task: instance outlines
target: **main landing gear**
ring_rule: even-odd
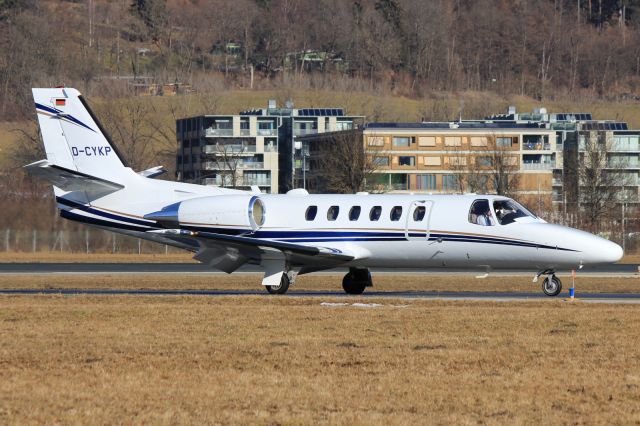
[[[372,282],[371,275],[368,269],[364,268],[363,269],[357,268],[350,268],[349,272],[344,276],[342,284],[344,290],[347,294],[358,295],[363,293],[366,287],[370,287],[373,285]]]
[[[555,271],[551,270],[546,270],[538,273],[534,279],[534,282],[537,282],[538,277],[541,275],[547,275],[542,284],[542,290],[545,295],[553,297],[561,293],[562,289],[562,283],[560,279],[555,275]]]
[[[370,287],[373,285],[371,275],[368,269],[364,268],[350,268],[349,272],[344,276],[342,284],[344,290],[347,294],[358,295],[363,293],[366,287]],[[294,282],[296,274],[291,271],[282,273],[279,285],[264,285],[269,294],[276,294],[280,295],[285,294]]]
[[[290,279],[288,272],[284,272],[281,277],[280,284],[276,286],[270,285],[265,286],[269,294],[285,294],[288,290],[290,285],[293,284],[293,280]]]

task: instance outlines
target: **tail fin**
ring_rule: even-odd
[[[32,90],[42,136],[49,163],[71,170],[75,170],[81,173],[117,182],[122,175],[126,166],[125,161],[109,138],[81,95],[76,89],[68,88],[34,88]]]

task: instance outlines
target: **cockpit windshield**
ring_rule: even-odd
[[[526,217],[536,219],[536,216],[524,207],[515,201],[510,199],[505,199],[501,200],[494,200],[493,205],[497,221],[502,225],[506,225],[515,222],[517,219]]]

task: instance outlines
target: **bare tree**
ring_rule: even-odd
[[[610,155],[613,143],[611,132],[590,132],[589,137],[585,139],[577,158],[578,190],[578,200],[582,208],[581,215],[591,230],[598,232],[604,222],[611,219],[611,214],[616,204],[621,202],[620,196],[622,188],[630,183],[631,178],[630,174],[619,171],[626,168],[626,160],[617,158]]]
[[[156,166],[160,158],[167,160],[163,153],[171,152],[175,154],[175,134],[172,140],[163,131],[165,118],[148,99],[133,98],[125,100],[119,100],[98,105],[99,111],[98,115],[115,143],[120,149],[133,170],[143,170],[151,166]]]
[[[485,137],[478,137],[477,141],[472,142],[469,153],[463,151],[458,147],[448,151],[447,163],[448,167],[457,178],[459,192],[485,193],[490,191],[496,194],[511,197],[517,193],[520,180],[519,167],[516,154],[514,155],[510,144],[505,141],[512,138],[502,138],[495,135]]]
[[[350,130],[349,131],[335,132],[327,134],[319,140],[314,141],[311,147],[311,156],[310,160],[313,172],[309,177],[312,188],[333,193],[353,193],[364,190],[370,180],[369,178],[378,167],[375,158],[381,152],[372,150],[364,150],[362,130]]]
[[[514,197],[519,188],[520,177],[518,159],[513,153],[512,147],[515,143],[511,137],[503,137],[492,135],[488,137],[487,146],[482,149],[482,154],[476,158],[476,163],[480,162],[479,166],[485,169],[494,192],[498,195],[503,195],[509,197]]]
[[[220,186],[225,187],[236,188],[241,183],[239,179],[239,170],[243,167],[244,163],[242,154],[247,151],[247,146],[241,141],[229,139],[222,143],[217,143],[211,147],[213,148],[210,156],[205,153],[205,156],[211,161],[211,169],[215,170],[216,181]],[[219,184],[217,177],[220,177]]]
[[[474,157],[465,152],[459,147],[455,147],[451,150],[448,150],[445,158],[445,162],[453,175],[456,176],[456,181],[458,188],[458,192],[463,193],[467,192],[476,193],[487,192],[487,183],[488,177],[485,170],[475,166],[474,161]]]

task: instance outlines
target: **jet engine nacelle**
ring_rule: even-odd
[[[263,201],[259,197],[252,195],[222,195],[218,196],[200,197],[179,202],[165,207],[161,211],[145,215],[145,219],[155,220],[168,228],[173,228],[179,225],[188,227],[225,226],[236,228],[244,228],[256,230],[264,224],[265,218],[265,210]]]

